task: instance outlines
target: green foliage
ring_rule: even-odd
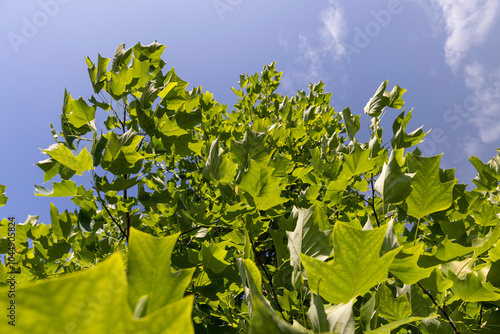
[[[11,333],[61,333],[70,331],[81,333],[105,333],[109,332],[134,333],[191,333],[193,329],[191,318],[192,296],[182,298],[182,286],[176,287],[178,297],[165,294],[165,286],[169,286],[169,263],[160,258],[147,259],[148,267],[154,268],[161,274],[141,273],[156,284],[145,295],[151,297],[147,301],[149,312],[139,316],[133,313],[127,302],[139,290],[143,290],[143,282],[130,274],[137,265],[130,259],[135,258],[143,259],[143,254],[139,247],[135,247],[131,244],[128,254],[129,258],[127,271],[120,254],[116,253],[95,267],[67,277],[42,282],[38,284],[29,283],[17,289],[16,305],[18,319],[14,328],[3,321],[0,327]],[[132,237],[136,237],[147,244],[175,243],[175,236],[159,239],[149,236],[138,236],[141,232],[133,230]],[[0,295],[1,304],[9,304],[6,292]],[[173,249],[165,245],[163,249],[168,257]],[[167,275],[160,275],[166,271]]]
[[[271,63],[261,73],[240,76],[239,87],[232,90],[239,98],[231,111],[200,88],[190,88],[173,70],[165,71],[161,56],[165,47],[155,42],[149,45],[118,46],[112,59],[98,55],[97,63],[85,58],[94,95],[87,99],[74,99],[65,91],[60,134],[53,130],[56,143],[41,152],[49,157],[37,163],[50,186],[35,185],[36,196],[71,197],[78,209],[61,211],[51,204],[49,225],[38,223],[36,216],[29,216],[24,223],[16,224],[15,242],[9,242],[9,220],[0,221],[0,253],[15,259],[0,265],[0,280],[4,286],[13,274],[18,282],[16,300],[18,316],[14,330],[2,321],[2,331],[44,333],[69,331],[155,333],[391,333],[494,333],[500,322],[500,261],[499,154],[484,165],[476,156],[469,159],[478,171],[474,190],[457,183],[453,170],[440,169],[440,156],[421,157],[419,151],[407,152],[426,136],[421,128],[406,132],[413,112],[395,114],[391,133],[384,136],[381,120],[404,106],[404,89],[396,86],[388,92],[386,80],[364,107],[370,126],[370,139],[365,144],[356,140],[362,121],[347,108],[336,113],[321,82],[290,97],[278,93],[281,75]],[[6,286],[0,292],[1,304],[9,303]],[[5,186],[0,186],[0,206],[6,204]],[[87,181],[77,185],[75,176],[84,175]]]

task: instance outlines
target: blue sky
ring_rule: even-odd
[[[40,215],[40,221],[49,222],[49,202],[54,202],[60,211],[73,206],[69,199],[49,199],[34,196],[34,184],[43,184],[43,172],[33,164],[46,158],[40,151],[53,143],[49,123],[58,128],[65,87],[75,97],[90,98],[91,92],[84,56],[97,60],[97,53],[110,58],[118,44],[149,44],[155,40],[167,46],[163,57],[169,67],[174,67],[181,78],[212,93],[222,103],[233,104],[236,100],[230,88],[237,85],[239,74],[259,72],[265,64],[276,61],[278,69],[284,72],[281,91],[289,95],[306,88],[308,83],[322,80],[333,95],[333,104],[338,112],[349,105],[353,113],[362,114],[364,106],[383,80],[388,80],[391,88],[395,83],[409,91],[405,95],[407,110],[414,109],[409,130],[424,125],[425,130],[433,129],[420,149],[428,156],[443,153],[442,168],[455,168],[460,182],[469,183],[476,173],[467,158],[473,154],[485,162],[495,155],[500,139],[500,2],[496,0],[343,0],[319,1],[261,0],[149,1],[3,0],[0,4],[0,63],[2,104],[0,108],[0,184],[7,185],[8,204],[0,209],[0,216],[15,215],[21,222],[29,215]],[[387,133],[398,111],[391,111],[385,124]],[[361,140],[367,133],[367,127],[362,127]]]

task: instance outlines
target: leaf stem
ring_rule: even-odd
[[[418,230],[420,221],[420,217],[415,225],[416,230],[415,233],[414,240],[414,244],[416,245],[418,234]]]
[[[429,297],[433,303],[441,312],[445,317],[453,329],[456,334],[460,333],[449,316],[448,315],[445,309],[440,307],[437,303],[436,301],[430,293],[419,283],[417,283],[418,285],[427,296],[429,296]]]

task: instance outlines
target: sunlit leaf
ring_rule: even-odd
[[[92,158],[86,147],[81,151],[77,156],[73,155],[72,151],[63,145],[59,144],[46,150],[42,150],[42,151],[61,164],[65,166],[74,171],[77,175],[81,175],[84,172],[88,170],[93,169]]]
[[[452,204],[453,198],[453,188],[458,180],[453,180],[442,183],[439,177],[439,164],[441,155],[425,158],[408,153],[406,161],[407,161],[409,172],[417,174],[412,178],[412,184],[413,190],[407,199],[408,210],[408,214],[418,219],[435,212],[447,209]]]
[[[301,260],[306,270],[310,289],[332,303],[347,303],[352,299],[367,292],[374,286],[386,280],[390,264],[400,249],[393,250],[379,257],[379,253],[386,233],[386,227],[382,227],[364,231],[350,226],[341,222],[336,222],[333,233],[333,246],[335,257],[329,264],[301,254]]]
[[[19,315],[14,326],[10,326],[5,320],[1,323],[0,328],[7,330],[11,333],[43,333],[73,331],[81,333],[101,333],[118,331],[122,333],[194,333],[191,320],[192,297],[188,297],[166,305],[155,312],[139,320],[135,320],[127,302],[127,283],[125,275],[125,269],[121,256],[116,255],[92,269],[67,277],[49,280],[41,283],[22,286],[17,288],[16,305]],[[6,288],[1,288],[0,300],[4,306],[8,300]]]
[[[273,168],[252,159],[249,170],[243,174],[241,181],[238,185],[238,187],[245,191],[251,197],[256,208],[260,210],[265,210],[281,204],[287,201],[287,199],[281,197],[281,190],[280,179],[272,176]]]
[[[403,150],[395,150],[391,152],[388,163],[384,163],[382,170],[375,184],[375,190],[380,194],[385,203],[395,203],[403,201],[407,197],[408,197],[412,190],[411,181],[414,174],[403,173],[395,157],[396,154],[402,154]]]
[[[8,199],[5,195],[6,186],[4,185],[0,185],[0,207],[5,205]]]
[[[150,314],[160,309],[166,305],[179,300],[183,297],[184,292],[191,280],[195,268],[175,272],[171,272],[170,267],[170,262],[171,254],[175,245],[178,235],[174,235],[163,238],[158,238],[139,231],[135,229],[131,229],[127,275],[129,283],[129,290],[128,301],[131,309],[135,309],[137,303],[143,296],[148,295],[147,305],[145,314]]]
[[[35,196],[54,197],[71,197],[77,195],[77,187],[75,182],[70,180],[64,180],[60,182],[53,182],[53,190],[48,189],[42,186],[35,185]]]

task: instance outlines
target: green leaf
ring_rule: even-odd
[[[326,333],[353,334],[355,330],[355,324],[352,305],[354,300],[346,304],[339,304],[331,307],[325,312],[324,306],[320,297],[312,293],[312,302],[308,312],[308,316],[311,322],[314,332],[319,333],[323,332]]]
[[[167,140],[171,140],[172,138],[176,138],[187,134],[188,132],[180,127],[179,126],[175,118],[170,118],[169,116],[165,115],[158,121],[157,129]]]
[[[175,272],[170,272],[170,263],[171,255],[179,234],[177,234],[162,238],[158,238],[132,228],[130,232],[128,267],[127,275],[129,283],[129,294],[128,301],[131,309],[135,309],[138,302],[143,296],[147,295],[148,297],[146,312],[149,315],[170,303],[178,301],[182,298],[194,272],[194,268]]]
[[[313,331],[318,333],[330,331],[330,327],[321,297],[313,293],[311,296],[311,305],[308,311],[308,316],[311,322],[312,327]]]
[[[287,333],[294,334],[303,333],[303,331],[299,331],[283,320],[279,319],[267,300],[263,297],[261,288],[262,280],[260,273],[253,261],[247,258],[247,259],[238,258],[237,262],[244,289],[245,300],[246,300],[251,317],[249,333],[262,333],[263,331],[267,333]]]
[[[253,304],[254,298],[262,295],[262,280],[260,272],[253,261],[249,257],[248,253],[245,259],[241,258],[237,258],[237,263],[239,270],[240,276],[242,281],[245,299],[247,303],[250,315],[252,315],[254,306]],[[267,303],[266,306],[270,307]]]
[[[244,135],[243,139],[240,141],[232,140],[230,152],[233,159],[236,163],[238,163],[245,168],[248,168],[251,159],[262,162],[268,157],[267,151],[265,143],[265,139],[266,133],[253,131],[251,128],[247,128]]]
[[[369,100],[364,109],[364,112],[370,116],[375,117],[379,117],[385,107],[388,107],[396,109],[400,109],[404,105],[404,101],[402,97],[406,90],[399,87],[396,84],[391,92],[386,91],[388,80],[382,82],[374,96]]]
[[[382,227],[364,231],[350,226],[345,223],[338,221],[335,225],[333,233],[333,245],[335,257],[331,263],[325,263],[321,261],[301,254],[300,258],[305,268],[311,291],[320,295],[331,303],[347,303],[352,299],[367,292],[373,287],[387,279],[389,267],[400,248],[396,249],[385,254],[381,257],[378,255],[382,246],[387,227]]]
[[[394,298],[391,290],[384,284],[378,289],[379,305],[378,311],[380,316],[386,319],[391,322],[402,320],[410,317],[412,313],[411,306],[409,302],[406,293],[396,298]]]
[[[106,178],[103,178],[104,182],[100,186],[100,190],[105,191],[122,191],[130,188],[136,185],[140,182],[139,177],[127,178],[119,176],[119,177],[114,178],[116,179],[110,183],[109,182],[108,183]]]
[[[464,281],[461,279],[449,270],[448,275],[453,281],[452,291],[457,297],[461,299],[465,302],[480,302],[495,301],[500,300],[500,294],[495,292],[488,288],[484,285],[476,272],[472,271],[467,274]]]
[[[80,152],[77,156],[73,155],[72,151],[64,145],[60,144],[55,144],[57,145],[53,145],[46,150],[42,150],[42,151],[61,164],[65,166],[74,171],[78,175],[82,175],[82,173],[88,170],[93,169],[92,157],[86,148],[80,151]]]
[[[349,107],[348,107],[342,111],[341,116],[346,128],[346,130],[350,139],[353,140],[357,132],[359,131],[360,127],[360,117],[361,116],[357,115],[352,116]]]
[[[83,334],[120,332],[121,333],[194,333],[191,316],[193,297],[188,297],[169,304],[158,310],[154,313],[138,320],[134,320],[132,312],[127,303],[127,297],[128,291],[124,265],[120,255],[115,255],[93,268],[76,274],[18,287],[16,295],[16,309],[21,317],[16,319],[15,326],[11,326],[5,321],[0,322],[0,330],[12,333],[62,333],[70,331]],[[6,305],[9,301],[7,288],[0,288],[0,305]]]
[[[389,162],[384,164],[381,172],[375,184],[375,189],[382,197],[384,203],[397,203],[402,201],[409,196],[412,190],[411,181],[414,174],[403,173],[402,170],[397,161],[396,155],[399,155],[402,160],[403,150],[393,150],[389,158]]]
[[[42,161],[36,162],[38,163],[34,164],[41,168],[44,172],[44,182],[46,182],[50,180],[57,175],[60,171],[60,166],[61,166],[58,162],[51,158]]]
[[[390,267],[390,272],[404,283],[409,285],[414,284],[425,278],[429,277],[435,266],[433,267],[423,268],[418,265],[418,261],[420,256],[423,252],[424,244],[422,243],[416,246],[408,248],[404,248],[394,259]]]
[[[5,205],[8,199],[5,195],[6,186],[4,185],[0,185],[0,207]]]
[[[315,258],[322,261],[326,260],[332,251],[332,245],[330,235],[332,232],[325,213],[319,204],[315,204],[308,209],[299,209],[294,207],[291,214],[291,218],[296,222],[294,232],[286,231],[288,239],[288,247],[290,254],[290,264],[299,270],[301,269],[300,253]],[[328,227],[330,230],[325,231]]]
[[[474,166],[477,170],[478,174],[473,181],[476,185],[479,191],[491,191],[496,189],[500,180],[500,150],[497,149],[499,153],[484,165],[480,159],[474,156],[470,157],[469,160]]]
[[[453,286],[453,281],[445,277],[440,269],[438,267],[432,271],[430,276],[424,279],[420,282],[422,286],[428,290],[441,293],[449,289]]]
[[[408,206],[407,210],[408,214],[418,219],[430,214],[436,212],[449,208],[453,201],[453,188],[457,181],[456,179],[441,183],[439,176],[439,166],[441,155],[425,158],[408,153],[406,160],[409,172],[416,173],[412,180],[413,190],[406,200]]]
[[[240,188],[250,195],[255,207],[260,210],[266,210],[281,204],[287,201],[287,199],[281,197],[281,184],[280,186],[281,179],[272,176],[273,170],[274,169],[265,164],[252,159],[248,172],[244,173],[238,186]]]
[[[127,66],[131,59],[132,55],[132,49],[130,48],[126,50],[125,49],[125,44],[124,43],[118,45],[115,51],[112,62],[111,71],[116,72],[120,70],[120,69],[123,65]]]
[[[113,131],[109,135],[107,144],[102,158],[101,165],[104,169],[108,170],[116,175],[127,174],[135,174],[139,172],[142,167],[144,156],[137,151],[138,146],[142,139],[142,137],[134,134],[132,129],[131,129],[122,135],[116,135]]]
[[[35,185],[35,196],[54,197],[71,197],[77,195],[77,186],[75,182],[70,180],[64,180],[61,182],[53,182],[53,190],[48,189],[42,186]]]
[[[435,317],[437,315],[433,314],[432,315],[424,317],[416,316],[412,316],[405,319],[400,320],[392,322],[377,328],[374,330],[368,332],[367,334],[391,334],[393,330],[403,325],[419,321],[426,319],[430,319]]]
[[[225,260],[225,258],[228,252],[225,248],[226,243],[222,242],[217,243],[212,241],[204,241],[199,255],[199,259],[201,260],[204,267],[211,270],[215,273],[219,274],[227,268],[231,264]]]
[[[383,109],[387,106],[390,101],[388,97],[384,95],[385,90],[387,86],[388,79],[381,84],[376,92],[372,98],[368,102],[364,108],[364,112],[370,116],[375,117],[379,117]]]
[[[348,154],[344,154],[343,157],[345,164],[349,169],[352,175],[358,175],[371,170],[375,167],[375,160],[370,158],[370,149],[364,149],[360,146],[358,142],[355,142],[354,146],[354,150]]]
[[[304,331],[297,329],[293,327],[288,323],[278,318],[275,312],[266,307],[261,297],[255,297],[253,301],[253,309],[254,311],[252,316],[249,330],[249,334],[258,334],[262,333],[273,334],[303,334]]]
[[[493,229],[489,231],[489,233],[482,238],[478,238],[474,240],[472,247],[467,247],[456,243],[452,243],[447,237],[439,244],[435,254],[435,257],[445,262],[464,255],[474,252],[474,258],[489,250],[500,238],[500,226],[498,226]]]
[[[211,144],[208,157],[203,168],[203,175],[206,179],[211,180],[220,180],[219,166],[222,161],[222,157],[223,149],[219,145],[219,138],[216,138]]]
[[[422,127],[419,128],[410,133],[406,133],[406,128],[412,116],[412,110],[404,117],[404,110],[395,120],[393,124],[393,129],[394,135],[391,140],[391,144],[394,149],[405,148],[413,146],[419,144],[422,140],[429,132],[424,133]]]
[[[332,333],[345,334],[355,334],[355,324],[353,310],[353,305],[354,299],[348,303],[344,304],[338,304],[330,308],[326,311],[329,327],[328,332]]]
[[[96,109],[94,106],[90,106],[84,101],[82,97],[77,100],[73,99],[70,94],[65,91],[65,99],[63,107],[63,114],[67,120],[74,128],[79,129],[87,126],[89,130],[95,131],[95,115]]]
[[[73,227],[71,219],[68,212],[66,211],[60,215],[54,204],[50,202],[50,215],[52,228],[56,237],[59,239],[66,239],[69,235]]]
[[[136,57],[140,60],[149,60],[153,66],[157,67],[162,63],[161,56],[166,47],[165,45],[162,45],[155,41],[148,45],[144,45],[138,42],[132,49]]]
[[[383,94],[389,98],[388,107],[395,109],[399,109],[403,107],[404,103],[404,101],[402,98],[403,94],[408,90],[399,87],[398,85],[394,85],[392,92],[386,92]]]

